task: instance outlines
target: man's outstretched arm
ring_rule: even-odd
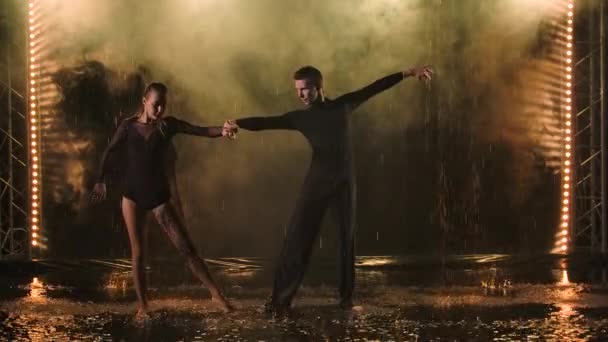
[[[234,121],[239,128],[242,128],[247,130],[256,131],[274,129],[280,129],[291,130],[295,129],[293,121],[293,117],[295,112],[289,112],[284,114],[276,116],[260,117],[249,117],[238,119]]]
[[[416,77],[420,80],[430,80],[433,74],[433,72],[430,66],[423,66],[421,67],[415,67],[405,71],[399,72],[389,75],[377,80],[370,84],[356,91],[342,95],[336,101],[342,102],[350,108],[351,110],[354,109],[372,97],[392,87],[400,82],[404,79],[410,77]]]

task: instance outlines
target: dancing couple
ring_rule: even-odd
[[[330,100],[323,92],[323,76],[316,67],[306,66],[297,70],[293,76],[296,93],[306,107],[276,116],[243,118],[235,120],[226,120],[222,126],[196,126],[171,116],[164,117],[167,101],[167,87],[161,83],[151,83],[144,91],[141,109],[138,113],[120,124],[102,156],[99,177],[91,194],[93,202],[106,198],[105,179],[112,167],[121,167],[125,176],[125,189],[122,195],[122,213],[128,232],[131,248],[133,276],[139,306],[138,315],[146,315],[148,308],[145,272],[145,216],[149,210],[181,254],[192,272],[209,290],[213,301],[227,312],[234,308],[222,293],[209,271],[203,259],[197,252],[177,208],[171,203],[170,180],[167,159],[172,150],[171,138],[178,133],[213,138],[221,137],[234,138],[239,128],[252,131],[276,129],[298,131],[306,138],[312,149],[311,163],[289,223],[282,250],[277,262],[272,293],[264,308],[267,313],[275,315],[287,314],[307,268],[314,243],[319,231],[321,221],[328,207],[333,208],[339,233],[338,289],[340,308],[349,309],[353,306],[355,246],[355,181],[353,171],[349,123],[349,114],[371,97],[394,86],[406,78],[415,77],[421,80],[430,80],[433,72],[429,66],[416,67],[384,77],[360,89]],[[119,150],[124,150],[127,158],[123,165],[111,165],[116,159],[111,156]]]

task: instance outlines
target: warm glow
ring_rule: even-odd
[[[33,239],[31,242],[32,246],[38,246],[39,242],[35,239],[39,236],[35,231],[39,229],[37,224],[39,220],[38,215],[39,198],[37,185],[39,173],[37,170],[39,166],[38,163],[39,158],[36,156],[37,152],[36,148],[37,144],[35,140],[37,136],[36,132],[38,128],[36,125],[37,121],[34,115],[37,115],[36,108],[37,106],[35,102],[37,99],[35,86],[36,82],[35,78],[37,74],[35,71],[37,65],[33,64],[39,59],[33,54],[37,51],[33,47],[36,45],[34,41],[30,41],[29,45],[30,47],[30,59],[29,57],[30,64],[29,68],[31,71],[29,75],[31,78],[29,83],[31,84],[30,93],[30,121],[32,125],[30,126],[31,134],[31,151],[33,164],[31,165],[32,171],[32,185],[31,189],[32,197],[32,224],[31,228],[34,232],[31,235]],[[29,4],[29,16],[30,14],[29,23],[34,23],[34,18],[30,17],[34,14],[33,8],[35,3],[31,2]],[[29,38],[34,39],[36,36],[33,26],[29,26]],[[38,285],[37,278],[34,278],[34,282]]]
[[[565,286],[570,285],[570,283],[568,277],[568,271],[564,269],[562,272],[562,276],[559,284]]]
[[[565,166],[563,170],[564,176],[563,188],[568,190],[570,186],[569,182],[571,179],[569,175],[571,162],[570,160],[571,154],[571,147],[570,143],[572,139],[571,136],[572,131],[570,128],[572,125],[571,120],[572,116],[571,111],[572,96],[571,83],[573,69],[570,65],[572,62],[572,49],[573,45],[571,41],[573,38],[572,34],[573,30],[572,26],[573,22],[572,18],[573,16],[573,4],[569,2],[568,6],[569,10],[567,14],[568,16],[567,36],[566,47],[567,47],[566,54],[567,55],[565,68],[567,80],[563,98],[566,103],[565,123],[566,127],[564,137],[565,142],[564,146],[566,150],[565,153],[566,159],[563,161]],[[555,242],[561,245],[561,249],[564,253],[567,249],[567,245],[568,240],[565,236],[567,235],[569,204],[569,191],[564,191],[562,199],[563,206],[562,209],[563,213],[561,227],[563,228],[560,233],[564,236]],[[564,269],[564,276],[561,283],[568,284],[567,271]]]

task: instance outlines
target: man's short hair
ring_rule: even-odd
[[[317,88],[323,88],[323,77],[321,72],[316,68],[312,66],[304,66],[295,71],[294,76],[293,75],[294,80],[308,80],[312,82]]]

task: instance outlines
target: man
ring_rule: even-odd
[[[306,107],[277,116],[244,118],[236,120],[237,127],[254,131],[270,129],[297,130],[305,136],[313,150],[311,164],[289,224],[284,243],[276,271],[272,295],[266,306],[266,312],[274,314],[283,314],[288,312],[293,298],[301,283],[309,261],[313,245],[318,233],[323,216],[327,208],[331,206],[335,211],[339,232],[339,305],[346,309],[352,308],[352,298],[354,287],[354,263],[355,201],[354,180],[349,133],[349,114],[358,107],[373,96],[397,84],[405,78],[416,77],[422,80],[430,80],[433,73],[429,66],[417,67],[384,77],[361,89],[341,96],[334,100],[326,98],[323,91],[323,77],[319,70],[311,66],[305,66],[296,71],[294,75],[296,93]],[[232,125],[234,121],[228,120],[225,125]]]

